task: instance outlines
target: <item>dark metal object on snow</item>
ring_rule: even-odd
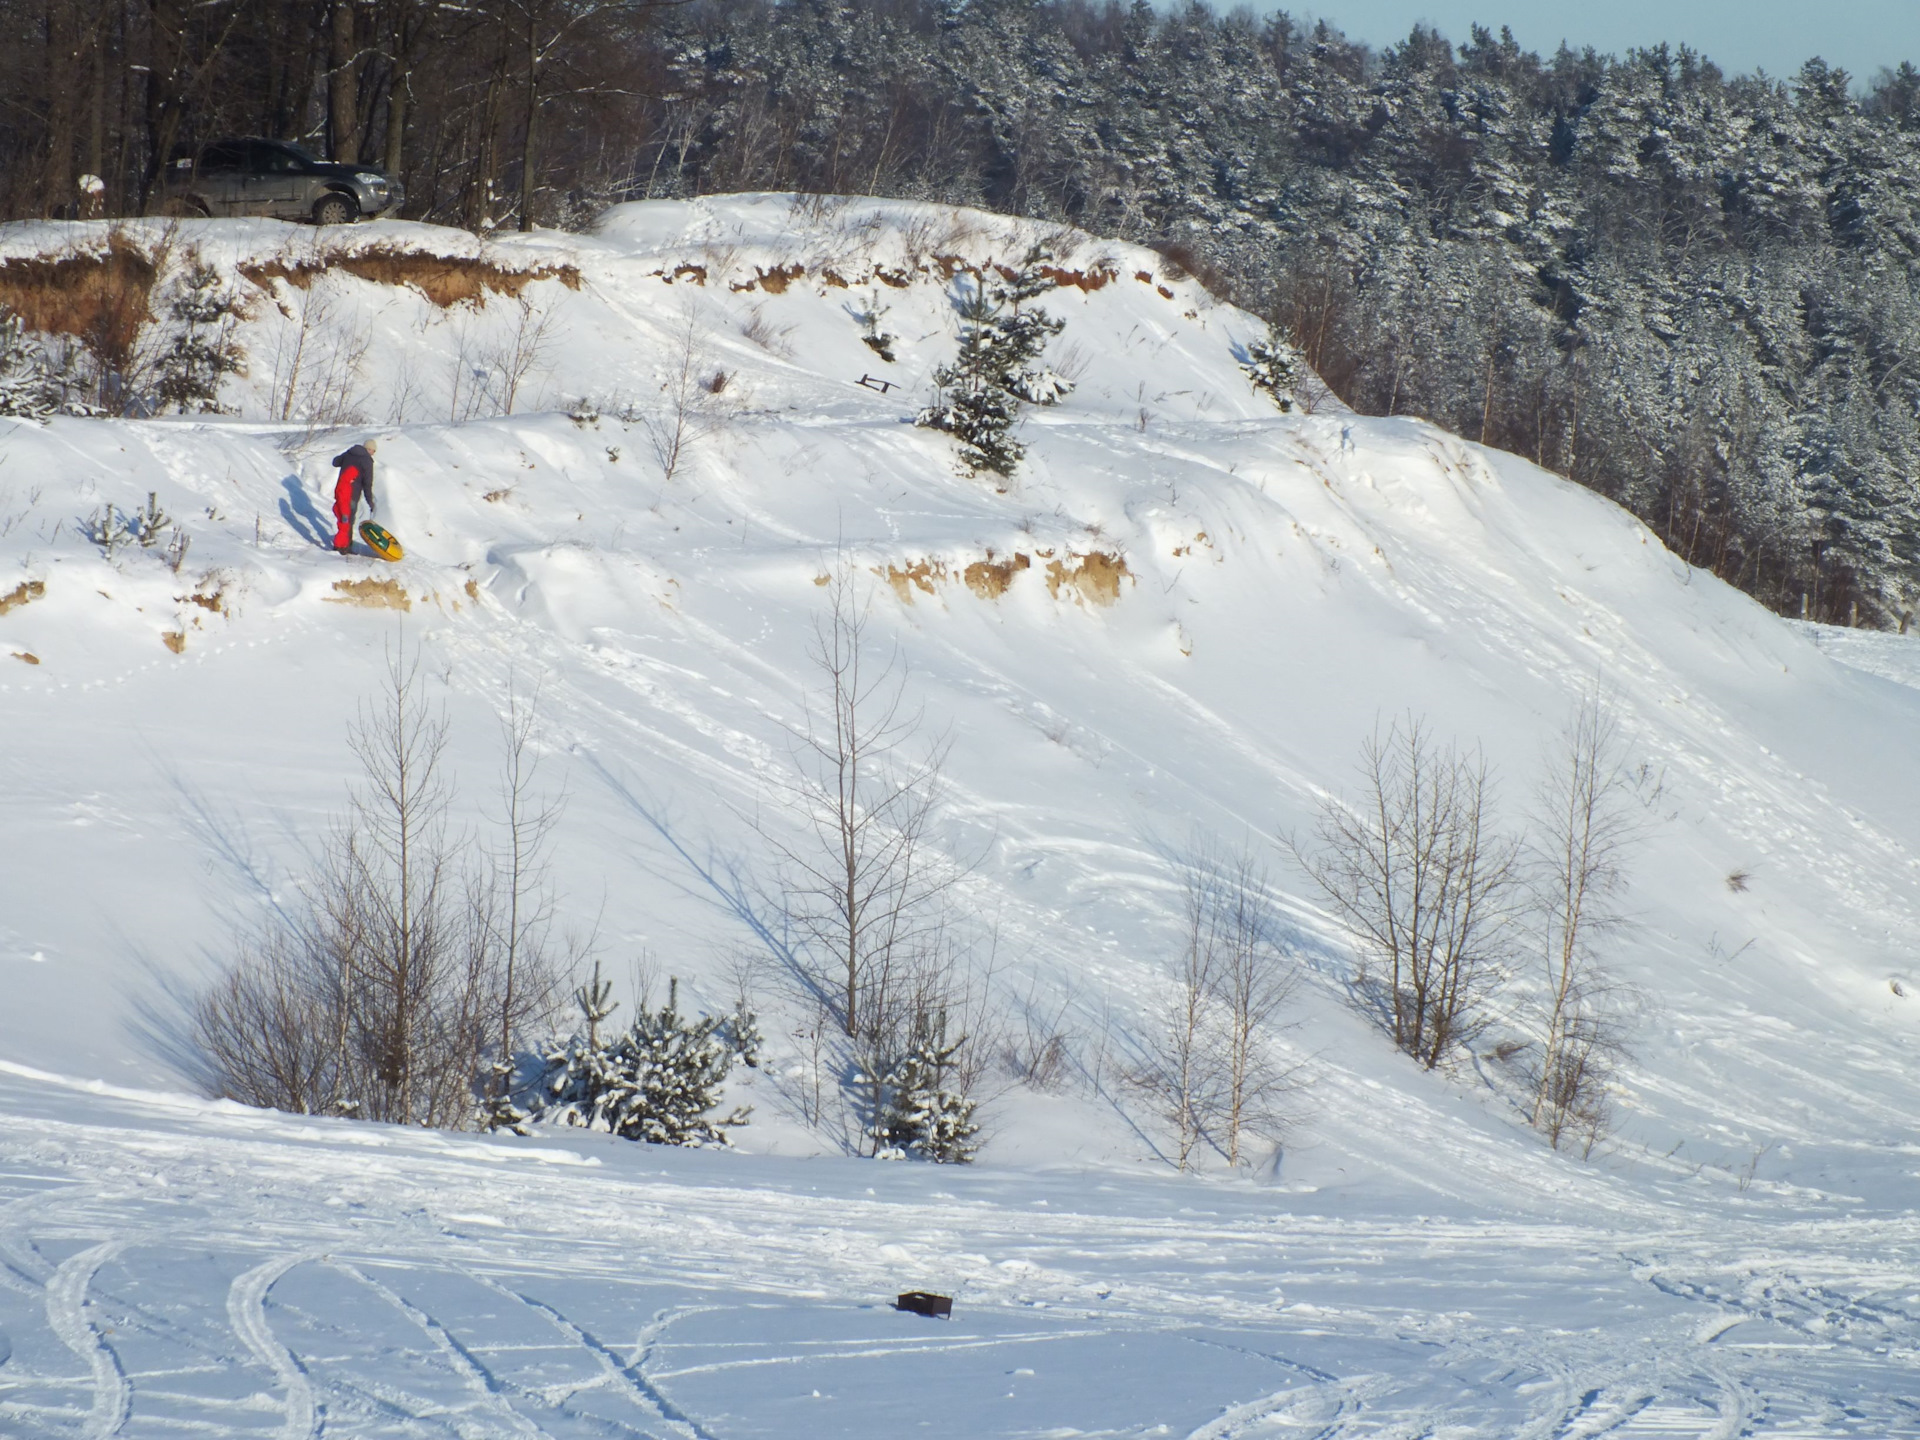
[[[895,1309],[934,1318],[951,1319],[952,1297],[919,1291],[910,1291],[899,1294],[895,1303]]]
[[[862,377],[856,383],[863,387],[875,390],[884,395],[892,388],[894,388],[897,383],[863,373]]]

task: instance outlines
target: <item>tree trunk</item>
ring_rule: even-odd
[[[521,177],[519,228],[524,234],[534,228],[534,207],[537,188],[539,91],[539,57],[534,7],[529,5],[526,18],[527,29],[525,37],[526,98]]]
[[[42,175],[40,211],[47,215],[62,215],[76,198],[73,158],[76,115],[74,110],[81,94],[79,62],[80,38],[78,18],[72,5],[52,0],[47,4],[45,25],[48,99],[45,162]]]
[[[418,26],[413,23],[410,5],[400,5],[395,20],[393,59],[389,87],[383,154],[383,168],[391,178],[400,179],[403,165],[405,129],[409,117],[410,91]]]
[[[101,4],[97,8],[92,35],[89,74],[87,157],[88,172],[104,180],[105,154],[106,57],[111,23],[110,4]]]
[[[359,158],[359,117],[357,35],[356,16],[352,0],[335,0],[331,15],[328,83],[329,101],[329,155],[335,162],[356,163]]]

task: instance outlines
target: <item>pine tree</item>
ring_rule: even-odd
[[[741,1062],[750,1068],[759,1068],[761,1046],[764,1040],[757,1015],[744,998],[737,1002],[733,1013],[721,1019],[717,1032]]]
[[[747,1123],[747,1109],[736,1109],[723,1119],[710,1119],[738,1049],[725,1017],[684,1018],[677,1011],[677,979],[670,983],[668,1003],[657,1011],[643,1011],[627,1030],[603,1044],[598,1025],[616,1008],[608,999],[610,987],[597,977],[577,995],[588,1031],[550,1044],[535,1059],[533,1080],[494,1105],[489,1127],[524,1134],[536,1123],[586,1128],[649,1143],[689,1146],[727,1145],[726,1130]]]
[[[44,349],[26,334],[20,317],[0,306],[0,415],[42,421],[58,411],[62,397],[60,385]]]
[[[1004,273],[988,268],[962,306],[961,350],[953,363],[934,372],[941,393],[937,402],[921,411],[915,423],[950,433],[963,443],[962,458],[972,471],[1009,476],[1024,454],[1024,447],[1013,438],[1020,402],[1051,406],[1072,390],[1072,383],[1038,363],[1047,343],[1063,329],[1065,322],[1025,303],[1055,284],[1046,271],[1047,253],[1037,248],[1029,252],[1019,269]]]
[[[181,329],[159,361],[155,392],[160,400],[184,413],[225,413],[218,399],[223,377],[244,372],[243,353],[232,337],[236,300],[213,267],[199,261],[187,272],[182,293],[171,303],[170,314]]]
[[[1297,350],[1283,338],[1270,333],[1267,337],[1249,343],[1241,367],[1255,387],[1269,396],[1282,413],[1292,412],[1295,404],[1295,388],[1299,382],[1301,359]]]
[[[974,1117],[976,1102],[946,1084],[964,1039],[944,1043],[944,1025],[917,1019],[907,1051],[879,1081],[879,1113],[870,1131],[879,1158],[918,1158],[938,1163],[969,1163],[978,1149],[974,1139],[980,1128]]]

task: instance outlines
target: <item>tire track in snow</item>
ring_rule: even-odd
[[[683,1318],[719,1307],[703,1306],[679,1308],[659,1313],[642,1331],[634,1348],[633,1361],[623,1361],[613,1349],[545,1302],[489,1281],[490,1288],[498,1289],[545,1316],[554,1327],[594,1355],[608,1374],[622,1385],[631,1398],[684,1440],[716,1440],[702,1426],[671,1402],[646,1375],[643,1367],[655,1343],[668,1326]]]
[[[75,1254],[58,1267],[46,1286],[45,1309],[49,1325],[59,1339],[91,1368],[94,1396],[87,1431],[92,1440],[103,1440],[118,1433],[130,1415],[131,1390],[117,1357],[85,1315],[86,1294],[99,1267],[124,1249],[123,1241],[107,1241]]]
[[[1347,1429],[1347,1423],[1364,1407],[1359,1395],[1371,1382],[1369,1377],[1346,1381],[1322,1381],[1288,1388],[1229,1409],[1189,1433],[1184,1440],[1250,1440],[1255,1435],[1272,1432],[1280,1424],[1291,1430],[1311,1424],[1321,1427],[1313,1432],[1312,1440],[1334,1440]],[[1307,1416],[1301,1413],[1310,1404],[1321,1408],[1318,1414]]]
[[[0,1285],[27,1295],[40,1295],[51,1280],[54,1270],[33,1248],[18,1218],[32,1214],[43,1206],[46,1195],[31,1195],[8,1204],[0,1213]]]
[[[227,1311],[233,1330],[250,1351],[273,1372],[285,1395],[286,1419],[280,1432],[281,1440],[309,1440],[319,1434],[320,1414],[309,1375],[291,1350],[274,1335],[265,1315],[264,1304],[267,1293],[289,1270],[316,1257],[308,1252],[271,1259],[237,1277],[228,1290]]]
[[[455,1337],[436,1317],[414,1305],[394,1290],[352,1265],[336,1260],[329,1262],[335,1269],[364,1285],[405,1315],[431,1340],[447,1361],[490,1406],[505,1418],[515,1434],[540,1438],[545,1432],[514,1409],[506,1393],[508,1386]]]
[[[1752,1385],[1731,1373],[1724,1365],[1709,1360],[1702,1373],[1718,1388],[1719,1395],[1710,1401],[1718,1413],[1718,1420],[1702,1440],[1733,1440],[1755,1433],[1766,1418],[1769,1408],[1765,1400]]]

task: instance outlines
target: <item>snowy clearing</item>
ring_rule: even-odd
[[[1235,361],[1260,328],[1133,248],[1052,235],[1066,283],[1040,302],[1067,324],[1049,354],[1078,388],[1025,424],[1028,461],[1005,491],[958,471],[951,440],[908,423],[955,343],[954,290],[972,267],[1025,254],[1032,227],[933,207],[761,197],[617,209],[596,234],[490,242],[402,224],[323,234],[264,221],[183,223],[164,238],[216,266],[248,300],[228,416],[0,423],[0,701],[7,822],[0,945],[0,1432],[37,1435],[1268,1436],[1920,1435],[1920,1233],[1915,1217],[1920,895],[1920,640],[1796,627],[1676,560],[1621,510],[1526,464],[1411,421],[1276,413]],[[463,820],[484,823],[508,677],[543,684],[541,749],[570,797],[556,852],[568,917],[592,926],[617,980],[639,954],[722,1008],[731,957],[764,947],[772,881],[763,825],[813,678],[804,659],[826,571],[844,559],[872,581],[878,627],[910,666],[909,694],[953,740],[943,843],[975,857],[966,902],[997,926],[1005,992],[1065,1013],[1076,1064],[1058,1093],[996,1083],[981,1164],[971,1170],[853,1160],[801,1119],[801,1041],[769,998],[769,1061],[736,1087],[755,1112],[735,1154],[670,1151],[578,1135],[513,1140],[280,1117],[197,1100],[184,1005],[247,931],[296,899],[351,770],[344,733],[396,645],[418,646],[452,723]],[[1490,754],[1514,810],[1575,703],[1598,679],[1648,777],[1627,931],[1606,958],[1638,994],[1617,1133],[1582,1163],[1527,1130],[1499,1059],[1420,1072],[1347,1003],[1354,956],[1297,874],[1275,857],[1303,987],[1281,1047],[1306,1078],[1284,1146],[1251,1176],[1173,1177],[1157,1125],[1122,1085],[1179,942],[1179,891],[1166,862],[1198,833],[1264,844],[1307,829],[1377,723],[1410,712]],[[330,455],[378,433],[381,519],[408,547],[400,565],[327,553]],[[340,244],[553,274],[443,305],[401,271],[301,270],[301,255]],[[101,505],[136,511],[151,492],[192,541],[178,572],[137,544],[106,557],[82,530]],[[0,256],[105,240],[83,226],[0,227]],[[680,374],[729,380],[678,400],[692,434],[668,479],[660,441]],[[909,1287],[955,1294],[951,1324],[884,1308]],[[882,306],[898,359],[881,361],[849,307]],[[1504,1001],[1517,1028],[1538,990],[1523,972]]]

